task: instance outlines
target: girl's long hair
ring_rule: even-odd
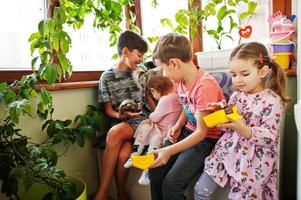
[[[230,58],[230,60],[235,59],[253,60],[258,69],[262,69],[263,67],[267,65],[271,71],[267,78],[265,83],[267,87],[274,91],[274,92],[280,96],[284,103],[287,103],[291,101],[291,97],[286,96],[287,78],[282,68],[270,57],[266,48],[263,44],[256,42],[251,42],[249,43],[241,44],[232,51]]]

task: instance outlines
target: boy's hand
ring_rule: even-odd
[[[171,126],[173,127],[169,128],[168,129],[167,137],[170,142],[175,143],[177,142],[177,138],[178,138],[181,132],[181,128],[179,128],[176,126]]]
[[[124,112],[122,115],[119,111],[119,119],[129,119],[127,118],[138,116],[142,114],[142,112],[132,112],[126,111],[128,112]]]
[[[171,155],[168,150],[167,148],[160,148],[162,149],[158,149],[152,152],[153,153],[155,154],[155,159],[153,163],[150,168],[155,168],[166,164],[170,158],[171,156]]]
[[[207,110],[208,111],[213,111],[224,108],[227,106],[226,100],[221,100],[223,101],[217,102],[208,103],[206,108],[202,109],[203,111]]]

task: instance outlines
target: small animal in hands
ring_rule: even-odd
[[[122,101],[120,105],[119,106],[119,113],[122,115],[124,115],[125,112],[133,112],[137,113],[141,111],[142,107],[142,103],[137,103],[133,100],[131,99],[127,99],[123,101]]]

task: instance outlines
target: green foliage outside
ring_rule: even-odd
[[[162,25],[170,27],[174,31],[182,34],[186,34],[189,32],[192,38],[196,36],[198,32],[198,26],[202,25],[203,31],[207,33],[214,41],[218,49],[222,49],[222,41],[226,38],[230,38],[233,42],[233,36],[232,38],[233,31],[236,31],[249,23],[251,18],[255,15],[256,8],[259,0],[221,0],[201,1],[206,3],[203,8],[200,6],[196,7],[192,5],[193,0],[189,0],[189,5],[190,9],[184,9],[178,10],[174,17],[177,25],[173,25],[172,21],[168,18],[162,19],[161,20]],[[216,22],[214,28],[210,27],[212,20]],[[242,11],[240,9],[246,7],[246,10]],[[240,44],[241,37],[238,42]]]

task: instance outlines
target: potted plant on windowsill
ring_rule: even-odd
[[[188,29],[189,29],[191,37],[194,38],[198,31],[198,27],[202,25],[204,33],[210,36],[216,47],[217,51],[211,52],[197,52],[198,61],[199,65],[206,69],[212,69],[215,67],[225,67],[225,58],[229,58],[231,50],[222,48],[223,44],[223,41],[228,40],[235,42],[234,35],[240,32],[238,40],[238,45],[241,41],[241,37],[244,36],[249,37],[253,27],[247,26],[254,15],[258,4],[258,0],[213,0],[208,2],[203,6],[193,6],[190,0],[190,5],[188,10],[182,9],[177,12],[175,16],[176,26],[173,25],[170,19],[162,19],[161,21],[164,26],[167,25],[174,31],[179,33],[186,34]]]
[[[233,33],[239,35],[238,44],[240,44],[242,36],[248,38],[252,31],[252,27],[248,25],[251,19],[255,13],[258,1],[246,0],[228,0],[230,1],[214,0],[216,1],[211,1],[205,5],[203,10],[200,12],[202,13],[203,27],[204,32],[212,38],[216,45],[218,51],[210,52],[196,52],[198,62],[198,66],[199,65],[206,69],[213,69],[218,68],[227,67],[227,61],[230,56],[232,49],[222,49],[223,41],[227,39],[230,40],[234,43]],[[213,20],[215,23],[214,27],[212,24]]]
[[[91,139],[94,135],[96,130],[99,130],[103,115],[94,106],[88,106],[88,110],[86,114],[76,116],[74,120],[62,120],[53,118],[54,108],[51,93],[44,87],[40,83],[52,85],[56,82],[71,76],[72,72],[72,66],[67,56],[71,43],[71,38],[64,29],[64,25],[68,24],[76,28],[80,28],[84,21],[85,15],[91,13],[95,14],[95,26],[102,29],[109,28],[111,35],[111,43],[116,42],[116,33],[121,31],[120,27],[122,7],[130,2],[128,1],[109,1],[96,3],[89,0],[52,0],[51,3],[59,3],[60,7],[55,7],[53,17],[42,21],[38,25],[38,32],[32,34],[29,38],[31,53],[37,55],[31,62],[33,73],[11,83],[0,82],[0,179],[1,193],[5,194],[9,199],[29,197],[31,199],[35,199],[32,194],[28,194],[37,183],[46,186],[46,191],[38,198],[45,199],[74,199],[79,198],[81,193],[85,194],[85,184],[66,176],[65,172],[57,166],[58,158],[64,154],[72,144],[77,144],[82,147],[85,145],[86,139]],[[33,117],[33,110],[36,110],[38,115],[44,122],[41,129],[36,132],[45,131],[46,135],[43,141],[39,142],[35,142],[30,138],[24,132],[18,125],[21,117],[26,116]],[[61,144],[65,145],[65,150],[59,154],[54,145]],[[77,195],[76,188],[76,184],[81,186],[82,191]]]

